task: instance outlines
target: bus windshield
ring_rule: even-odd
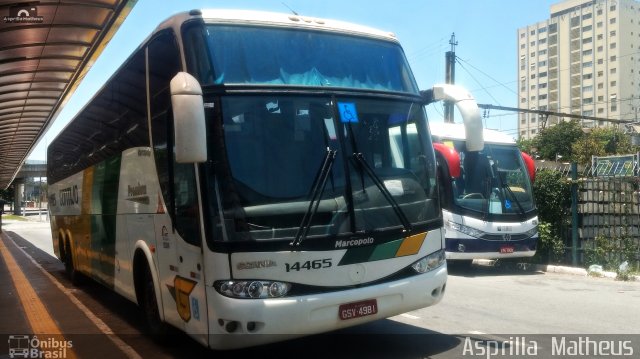
[[[194,43],[187,51],[188,65],[203,85],[235,84],[305,86],[350,88],[418,94],[418,89],[402,50],[397,43],[378,39],[358,37],[324,31],[314,31],[273,27],[234,26],[226,25],[209,25],[203,28],[195,26],[185,29],[185,39]]]
[[[452,187],[453,201],[458,207],[485,215],[490,215],[494,217],[502,215],[522,215],[533,210],[534,206],[531,186],[525,165],[518,148],[514,145],[502,145],[486,143],[484,150],[477,152],[467,151],[463,141],[452,141],[461,158],[461,176],[453,180]]]
[[[211,210],[216,240],[247,240],[294,239],[301,228],[305,216],[310,217],[306,230],[309,238],[406,228],[424,229],[428,222],[440,217],[435,188],[435,163],[424,111],[420,104],[408,101],[351,97],[343,98],[335,96],[271,95],[225,96],[221,99],[222,127],[215,120],[209,124],[210,138],[221,143],[211,145],[208,182]],[[409,142],[407,133],[418,133],[418,141]],[[223,140],[225,151],[220,151]]]

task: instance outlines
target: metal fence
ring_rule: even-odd
[[[536,170],[551,170],[559,172],[570,181],[577,196],[572,202],[571,211],[578,214],[569,217],[565,223],[570,223],[563,231],[566,246],[574,256],[574,264],[585,265],[595,262],[604,262],[611,268],[625,260],[631,260],[633,267],[640,268],[640,180],[638,174],[638,160],[629,161],[594,161],[590,166],[574,166],[574,174],[570,163],[555,163],[538,166]]]

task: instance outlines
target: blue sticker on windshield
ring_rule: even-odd
[[[407,117],[405,114],[401,113],[395,113],[390,115],[388,122],[389,125],[396,125],[402,123],[407,122]]]
[[[505,208],[507,209],[511,209],[511,202],[509,200],[505,200]]]
[[[358,123],[358,117],[355,105],[354,103],[348,103],[338,102],[338,109],[340,114],[341,122],[346,123]]]

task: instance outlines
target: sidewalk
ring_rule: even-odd
[[[516,265],[517,269],[525,271],[535,271],[566,274],[584,276],[590,276],[586,268],[555,265],[548,265],[525,263],[517,263]],[[494,266],[499,265],[497,260],[475,259],[474,264],[485,266]],[[603,273],[602,277],[606,278],[617,279],[617,273],[613,272],[601,272]],[[640,276],[637,275],[631,280],[640,281]]]
[[[0,315],[3,319],[0,323],[0,358],[15,357],[11,353],[17,349],[28,350],[31,356],[26,357],[75,359],[79,358],[106,359],[131,357],[131,353],[138,355],[133,351],[127,351],[129,347],[111,332],[104,331],[105,326],[95,320],[92,315],[73,294],[74,289],[67,281],[61,281],[56,276],[64,270],[61,263],[55,263],[56,269],[49,272],[42,267],[38,261],[39,256],[46,256],[46,254],[33,255],[38,252],[11,229],[6,229],[0,235]],[[19,224],[38,226],[44,222],[12,220],[7,220],[9,228]]]

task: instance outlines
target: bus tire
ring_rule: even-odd
[[[473,264],[473,260],[448,260],[447,263],[448,267],[453,270],[466,271],[471,270]]]
[[[82,285],[81,274],[76,268],[73,260],[73,256],[69,240],[65,238],[64,243],[63,262],[64,260],[65,271],[72,285],[77,286]]]
[[[156,339],[162,339],[167,333],[167,325],[160,317],[153,279],[148,265],[145,265],[145,275],[143,276],[142,291],[141,309],[143,311],[148,331]]]

